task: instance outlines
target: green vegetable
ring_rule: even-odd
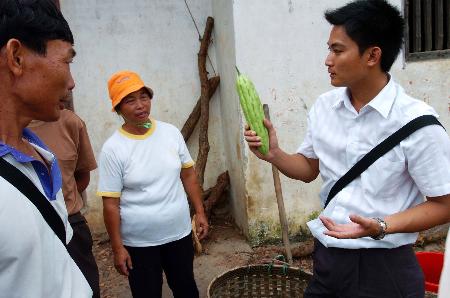
[[[238,74],[236,83],[242,109],[246,120],[251,129],[256,132],[256,133],[261,139],[262,146],[259,147],[259,151],[263,154],[267,154],[269,149],[269,140],[267,128],[264,126],[263,121],[265,118],[263,108],[258,94],[251,80],[245,75],[240,73],[236,66]]]

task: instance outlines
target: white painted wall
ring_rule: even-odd
[[[140,74],[142,78],[155,92],[151,114],[154,118],[172,123],[180,129],[192,110],[200,95],[200,84],[197,66],[197,55],[200,43],[194,24],[183,1],[177,0],[154,0],[150,1],[130,0],[67,0],[61,2],[62,11],[73,30],[77,55],[72,70],[76,83],[74,94],[75,111],[85,120],[97,159],[103,142],[121,125],[122,121],[115,113],[110,112],[111,107],[107,91],[107,80],[114,72],[124,69],[134,70]],[[209,130],[210,151],[206,171],[205,187],[213,186],[218,175],[226,169],[222,147],[223,138],[221,132],[220,98],[217,94],[211,99]],[[99,173],[94,170],[88,192],[89,213],[88,219],[96,232],[104,231],[101,199],[95,195]],[[187,0],[202,35],[204,30],[207,16],[211,15],[211,2],[207,0]],[[187,142],[192,156],[196,160],[198,147],[198,128]],[[213,43],[209,50],[211,61],[215,62],[215,51]],[[211,74],[215,73],[209,63],[208,67]]]
[[[244,168],[247,164],[246,149],[242,135],[242,123],[239,102],[236,91],[235,84],[236,77],[235,70],[236,61],[235,42],[235,36],[233,14],[233,1],[222,0],[224,1],[213,1],[212,8],[215,23],[214,36],[215,34],[216,57],[221,80],[219,89],[221,101],[222,127],[224,137],[223,146],[226,156],[227,167],[230,177],[230,200],[234,218],[237,225],[248,235],[248,222],[246,192],[246,179],[244,176]]]

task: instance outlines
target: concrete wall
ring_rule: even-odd
[[[120,0],[66,0],[61,2],[61,7],[74,33],[77,55],[72,70],[76,83],[74,94],[75,111],[85,120],[97,158],[104,141],[123,123],[121,119],[110,111],[111,107],[107,91],[107,80],[115,71],[129,69],[138,72],[146,83],[153,88],[155,94],[152,104],[151,116],[160,120],[170,122],[180,129],[192,110],[200,95],[200,85],[197,67],[197,55],[200,43],[194,24],[183,1],[175,0],[154,0],[150,1],[130,0],[126,1]],[[209,131],[210,152],[206,168],[205,187],[213,186],[218,175],[226,169],[222,145],[223,139],[221,126],[220,99],[217,93],[211,100]],[[99,173],[94,170],[88,192],[88,202],[89,206],[88,219],[95,232],[104,232],[101,199],[95,195]],[[211,2],[206,0],[187,1],[202,35],[207,16],[211,15]],[[196,160],[198,147],[198,128],[187,143],[192,156]],[[209,54],[215,70],[215,47],[213,43],[209,49]],[[212,75],[214,70],[208,62],[208,69]]]
[[[327,75],[323,62],[326,52],[327,26],[322,20],[321,14],[329,1],[235,1],[234,10],[236,45],[236,60],[241,72],[247,73],[254,82],[263,103],[269,104],[272,122],[277,130],[280,146],[288,152],[294,152],[299,145],[306,131],[306,118],[308,110],[317,96],[328,88]],[[281,236],[271,169],[270,165],[257,159],[247,152],[249,158],[245,168],[249,224],[249,235],[252,243],[256,244]],[[315,182],[307,185],[282,176],[281,180],[284,199],[291,236],[302,234],[304,225],[308,217],[315,211],[320,209],[317,197],[320,181]]]
[[[236,76],[235,66],[236,62],[234,21],[233,16],[233,1],[219,0],[221,1],[212,1],[212,9],[215,22],[214,32],[216,49],[216,57],[221,80],[219,89],[221,101],[223,140],[223,146],[226,156],[227,167],[230,177],[230,200],[234,218],[237,225],[243,230],[244,234],[248,235],[247,197],[247,193],[244,172],[244,168],[247,164],[248,152],[242,136],[242,121],[239,103],[235,86]]]

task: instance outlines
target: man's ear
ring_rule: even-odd
[[[374,46],[376,47],[370,47],[366,50],[368,55],[368,65],[370,66],[374,66],[381,63],[381,58],[382,52],[381,48]]]
[[[6,56],[7,64],[11,72],[16,75],[21,75],[23,70],[24,59],[25,53],[26,55],[27,50],[19,40],[15,39],[9,39],[6,45]]]

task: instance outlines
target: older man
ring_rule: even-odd
[[[69,225],[61,187],[62,181],[60,171],[55,157],[35,135],[25,128],[33,119],[45,121],[55,121],[61,116],[60,104],[65,101],[75,85],[71,75],[69,65],[75,55],[73,48],[73,37],[67,22],[51,0],[1,0],[0,5],[0,174],[0,287],[0,297],[18,297],[22,298],[47,297],[92,297],[92,291],[83,275],[70,256],[66,247],[72,236],[72,230]]]

